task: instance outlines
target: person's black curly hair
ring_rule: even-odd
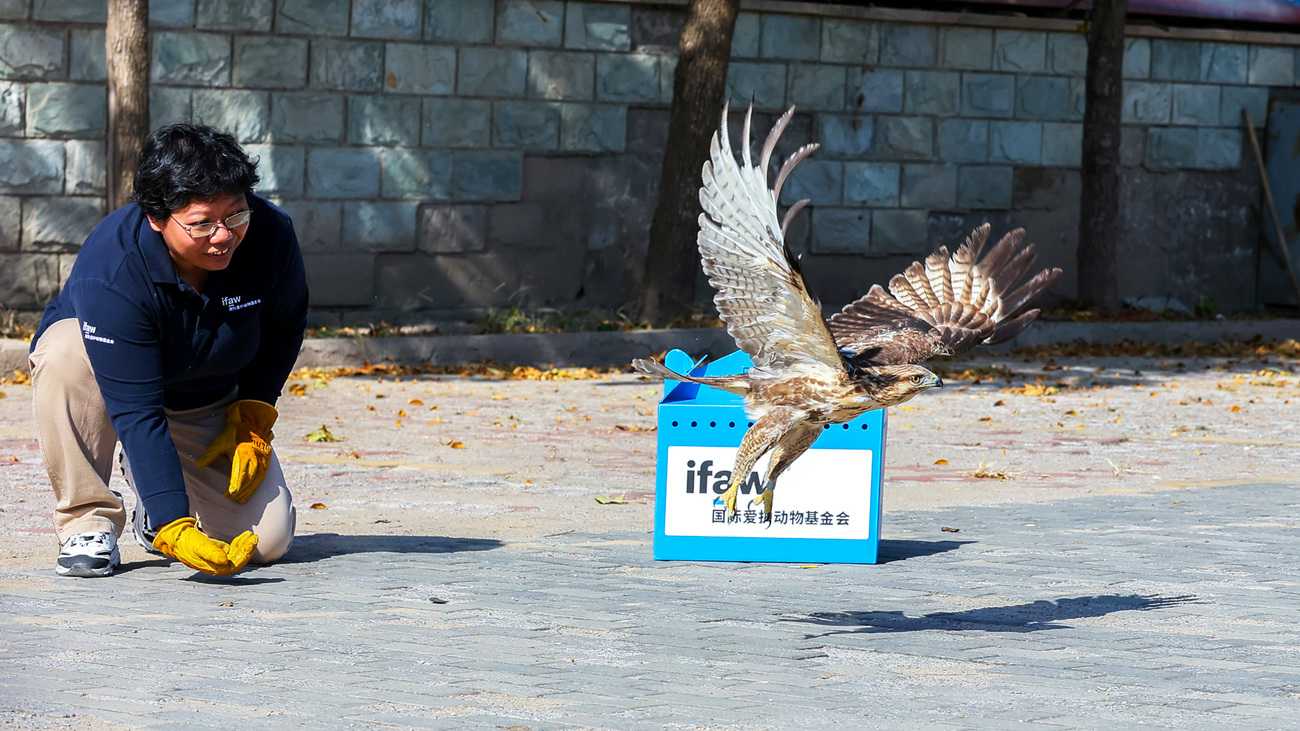
[[[257,163],[248,157],[232,136],[206,125],[179,123],[162,127],[154,131],[146,138],[134,179],[134,200],[147,215],[156,220],[162,220],[196,200],[207,201],[219,194],[250,194],[260,179],[256,171]]]

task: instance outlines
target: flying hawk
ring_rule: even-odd
[[[757,166],[750,159],[751,106],[744,123],[741,163],[735,160],[728,135],[726,107],[719,130],[712,138],[710,160],[704,164],[698,245],[720,317],[739,347],[751,357],[754,366],[745,374],[698,377],[676,373],[655,360],[633,360],[635,369],[653,376],[703,384],[741,395],[753,424],[741,440],[729,488],[721,497],[728,512],[735,513],[738,487],[762,455],[772,452],[764,491],[756,499],[770,523],[775,481],[814,442],[826,424],[845,423],[869,411],[901,404],[929,389],[943,386],[938,376],[918,364],[934,356],[961,354],[983,343],[998,343],[1019,333],[1033,321],[1040,310],[1026,308],[1062,271],[1047,268],[1016,287],[1035,262],[1034,245],[1020,246],[1025,231],[1015,229],[986,251],[989,224],[978,227],[951,257],[945,246],[890,280],[888,293],[879,284],[827,320],[806,287],[798,263],[783,240],[790,220],[808,201],[798,201],[780,219],[777,207],[781,187],[795,167],[818,147],[815,143],[801,147],[784,162],[771,189],[767,187],[767,171],[776,143],[792,117],[793,107],[778,120],[766,139]]]

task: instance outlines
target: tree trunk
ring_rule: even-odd
[[[678,62],[674,76],[673,99],[657,204],[649,232],[649,241],[639,303],[639,319],[657,327],[664,326],[693,306],[699,259],[695,245],[701,208],[698,197],[702,167],[707,158],[711,136],[717,127],[724,101],[732,38],[740,0],[691,0],[679,47]]]
[[[1123,80],[1124,32],[1128,0],[1093,0],[1089,33],[1082,152],[1080,225],[1077,258],[1079,300],[1084,303],[1112,310],[1119,306],[1117,271],[1119,235],[1120,159]]]
[[[149,132],[149,65],[148,0],[109,0],[106,34],[107,98],[107,136],[106,145],[108,210],[115,210],[129,202],[132,194],[132,182],[144,140]]]

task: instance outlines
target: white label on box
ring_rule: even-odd
[[[665,534],[685,536],[856,539],[869,538],[871,510],[871,452],[867,450],[811,449],[801,456],[778,480],[773,503],[773,520],[770,526],[760,523],[758,507],[749,504],[763,484],[769,457],[761,459],[739,490],[736,516],[727,516],[719,498],[729,484],[737,447],[671,446],[667,449],[665,519]]]

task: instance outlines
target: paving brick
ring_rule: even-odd
[[[150,89],[150,128],[156,128],[166,124],[191,120],[192,115],[191,106],[192,91],[187,88],[172,88],[153,85]]]
[[[764,58],[793,60],[814,61],[820,57],[820,46],[821,28],[820,19],[814,16],[802,16],[768,13],[761,17],[761,29],[760,56]]]
[[[106,173],[105,146],[103,141],[95,140],[69,140],[64,143],[65,157],[65,168],[64,191],[70,195],[84,195],[101,196],[105,195]],[[0,231],[3,230],[3,215],[0,215]]]
[[[871,155],[874,132],[874,126],[872,118],[868,116],[822,114],[817,116],[817,140],[821,146],[817,154],[819,157],[836,158],[863,158]]]
[[[527,52],[518,49],[463,47],[458,50],[457,94],[468,96],[509,97],[523,97],[525,93],[527,70]]]
[[[1226,125],[1236,124],[1243,120],[1242,110],[1248,110],[1255,124],[1262,125],[1266,119],[1268,108],[1268,89],[1263,87],[1241,87],[1223,86],[1221,90],[1219,122]]]
[[[66,35],[61,29],[0,23],[0,77],[11,80],[37,80],[61,78],[65,72],[65,59],[67,44]]]
[[[105,133],[106,117],[106,91],[103,86],[94,84],[52,83],[36,83],[28,85],[27,92],[25,125],[28,137],[103,137]]]
[[[1172,123],[1182,125],[1195,125],[1214,126],[1219,124],[1219,112],[1221,104],[1220,86],[1189,84],[1174,84],[1172,92]]]
[[[1042,132],[1042,165],[1076,167],[1081,164],[1082,154],[1082,124],[1062,122],[1044,122]]]
[[[1040,73],[1046,70],[1046,48],[1047,34],[1034,31],[999,30],[995,31],[993,43],[993,70],[1026,73]]]
[[[152,0],[149,5],[149,27],[163,27],[184,28],[193,27],[195,23],[195,5],[193,0]]]
[[[846,201],[873,207],[882,206],[893,207],[899,205],[901,168],[898,163],[845,162],[844,167],[843,195]]]
[[[48,251],[72,251],[79,247],[103,216],[104,200],[96,197],[69,196],[57,198],[31,197],[24,201],[22,211],[22,248],[23,252]]]
[[[843,66],[815,64],[791,64],[789,68],[789,88],[787,94],[788,103],[801,109],[833,111],[844,110],[846,91],[846,71]]]
[[[999,162],[1036,165],[1041,162],[1042,140],[1042,122],[1005,121],[992,121],[990,125],[989,162]]]
[[[607,5],[585,2],[570,2],[567,6],[565,20],[565,47],[575,49],[613,51],[628,51],[630,47],[631,8],[620,5]]]
[[[342,203],[337,201],[283,200],[276,203],[291,217],[302,250],[305,254],[339,250],[341,242],[342,218]]]
[[[838,206],[843,203],[844,167],[839,161],[811,159],[801,163],[790,176],[782,189],[780,201],[782,205],[790,205],[799,200],[808,199],[813,206]]]
[[[500,43],[557,47],[563,44],[565,2],[561,0],[502,0],[498,4],[498,12],[496,24],[496,40]]]
[[[1241,44],[1206,43],[1202,46],[1201,59],[1201,72],[1198,80],[1215,83],[1240,85],[1246,83],[1248,68],[1248,47]]]
[[[269,107],[269,96],[268,92],[245,90],[208,90],[203,89],[192,92],[192,113],[196,120],[232,134],[241,143],[265,142],[270,130]]]
[[[948,164],[905,164],[902,169],[901,192],[899,201],[901,206],[907,208],[940,209],[949,209],[956,205],[957,173],[958,169],[956,165]]]
[[[596,57],[596,77],[595,82],[596,100],[612,102],[646,102],[658,100],[660,93],[659,66],[659,55],[635,53],[631,54],[602,54]]]
[[[373,95],[352,96],[348,100],[348,142],[363,145],[412,147],[420,145],[421,131],[420,123],[421,105],[419,98]]]
[[[1016,97],[1016,77],[1009,74],[992,74],[968,73],[962,75],[962,115],[971,117],[1010,118],[1015,113]],[[1052,77],[1021,77],[1025,79],[1039,79]]]
[[[454,198],[468,201],[509,201],[519,199],[522,183],[522,155],[514,152],[456,152],[454,159]]]
[[[272,28],[274,0],[197,0],[195,24],[199,29],[217,31],[252,31],[269,32]]]
[[[561,109],[561,131],[560,146],[562,150],[592,152],[622,152],[626,149],[627,127],[627,107],[620,105],[564,104]]]
[[[1252,45],[1249,51],[1249,60],[1248,83],[1252,85],[1291,86],[1295,80],[1295,53],[1291,47],[1280,47]]]
[[[422,13],[424,0],[352,0],[351,21],[351,36],[356,37],[394,39],[420,39],[422,34]]]
[[[345,36],[348,32],[351,0],[279,0],[274,28],[277,33],[331,36]]]
[[[904,24],[882,23],[880,27],[880,66],[892,67],[930,68],[936,61],[937,29],[929,26]]]
[[[1157,168],[1168,168],[1191,167],[1195,164],[1197,153],[1197,136],[1195,128],[1183,127],[1169,127],[1167,128],[1152,128],[1147,131],[1146,154],[1146,165]]]
[[[232,84],[237,87],[287,89],[301,89],[306,86],[308,71],[308,42],[304,39],[281,36],[243,35],[235,37],[232,76]]]
[[[1125,53],[1123,67],[1123,78],[1145,79],[1150,77],[1151,71],[1151,40],[1143,38],[1130,38],[1125,40]]]
[[[876,118],[875,127],[876,155],[883,159],[910,160],[930,160],[933,154],[934,120],[924,117],[891,117],[881,116]]]
[[[30,4],[30,0],[0,0],[0,19],[12,19],[23,20],[28,17]]]
[[[905,87],[904,110],[907,114],[942,116],[953,116],[960,112],[962,75],[957,72],[908,70],[905,75]]]
[[[494,104],[492,141],[494,147],[540,149],[555,149],[559,146],[560,107],[558,103],[525,101],[521,102],[498,102]]]
[[[1066,120],[1075,118],[1071,95],[1071,85],[1074,80],[1060,77],[1034,76],[1024,76],[1019,78],[1016,91],[1015,110],[1015,118],[1030,120]]]
[[[876,210],[872,212],[871,246],[870,251],[872,255],[916,254],[924,253],[928,245],[927,238],[929,222],[926,211],[901,209],[899,210]]]
[[[742,12],[738,15],[733,32],[732,47],[732,58],[757,58],[759,54],[759,49],[761,30],[761,21],[758,13]],[[680,37],[680,30],[675,35]]]
[[[864,112],[902,112],[904,100],[905,71],[888,69],[872,70],[861,68],[850,68],[848,72],[848,108]]]
[[[958,191],[957,204],[962,207],[976,209],[1004,209],[1010,207],[1013,178],[1013,169],[1008,166],[972,166],[961,166],[958,175]]]
[[[873,22],[830,18],[823,18],[821,25],[820,60],[824,62],[872,66],[878,62],[880,41],[879,26]]]
[[[307,196],[314,198],[370,198],[379,195],[380,174],[379,150],[371,148],[337,148],[320,147],[309,150],[307,157]]]
[[[278,142],[295,142],[322,143],[342,141],[344,137],[344,103],[342,95],[316,92],[287,92],[271,94],[271,137]]]
[[[418,247],[421,251],[431,254],[477,252],[486,249],[486,207],[477,205],[426,205],[421,208],[420,215]]]
[[[1167,124],[1171,118],[1173,91],[1171,84],[1165,83],[1131,81],[1124,84],[1123,121],[1129,123],[1156,124]]]
[[[402,94],[449,95],[455,91],[456,77],[456,51],[453,47],[424,44],[388,43],[385,50],[385,63],[384,84],[385,90]]]
[[[745,108],[752,102],[758,109],[779,109],[785,106],[786,66],[782,64],[768,63],[732,62],[728,68],[728,96],[733,108]]]
[[[379,92],[382,87],[384,59],[384,44],[378,42],[334,40],[311,40],[310,55],[310,86],[320,89]]]
[[[856,208],[832,208],[816,207],[812,213],[812,232],[811,247],[813,252],[820,254],[866,254],[869,250],[871,230],[871,214],[868,210]]]
[[[1085,36],[1080,34],[1049,33],[1047,41],[1047,70],[1056,74],[1082,77],[1086,71],[1087,45]]]
[[[988,120],[968,119],[944,119],[937,122],[937,156],[940,161],[957,163],[984,162],[988,161],[989,125]]]
[[[69,76],[70,80],[89,81],[102,81],[106,79],[106,57],[105,32],[101,29],[93,29],[73,28],[70,34],[70,51]]]
[[[25,123],[23,106],[25,98],[25,87],[21,84],[14,83],[0,82],[0,135],[22,137]]]
[[[529,52],[527,78],[528,96],[534,98],[578,100],[590,100],[594,97],[595,75],[595,55],[588,53],[535,50]]]
[[[351,250],[370,252],[389,252],[414,251],[416,247],[416,217],[418,202],[350,201],[343,204],[343,236]]]
[[[306,270],[308,286],[312,294],[312,302],[317,306],[328,306],[351,307],[371,304],[374,298],[375,256],[371,254],[333,253],[315,253],[304,256],[304,265]]]
[[[1201,42],[1156,39],[1151,42],[1151,79],[1166,81],[1196,81],[1202,79],[1202,67],[1203,55]]]
[[[462,99],[433,99],[423,100],[421,145],[432,147],[452,147],[456,148],[487,147],[491,144],[492,115],[492,105],[489,101]]]
[[[942,49],[940,63],[945,68],[968,70],[989,70],[993,68],[994,31],[990,29],[949,27],[942,29],[940,41]]]
[[[301,196],[305,188],[305,148],[280,144],[246,144],[243,149],[252,157],[258,158],[258,172],[261,179],[257,186],[257,193],[266,196]]]
[[[466,43],[487,43],[492,40],[495,17],[495,5],[478,0],[425,0],[424,19],[424,36],[426,40]]]
[[[1243,134],[1239,129],[1215,129],[1197,128],[1196,133],[1196,153],[1195,164],[1197,168],[1216,170],[1226,170],[1239,168],[1242,164]]]
[[[151,36],[152,53],[151,78],[154,83],[174,84],[196,86],[224,86],[229,84],[231,65],[231,37],[221,34],[160,32]]]
[[[41,21],[91,23],[105,23],[107,18],[107,11],[106,4],[95,0],[34,0],[32,8],[32,18]]]

